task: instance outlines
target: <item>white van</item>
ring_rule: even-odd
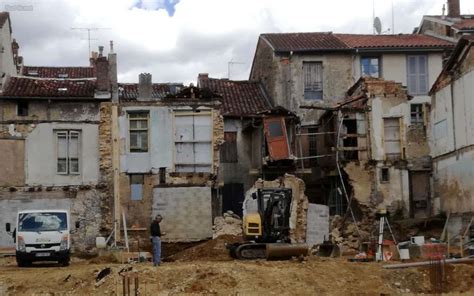
[[[70,222],[70,216],[68,210],[28,210],[18,212],[16,226],[12,233],[10,223],[6,223],[6,231],[12,234],[15,242],[16,250],[16,260],[19,267],[30,265],[34,261],[56,261],[65,266],[69,265],[70,259],[70,235],[71,231]],[[75,227],[79,227],[78,222]]]

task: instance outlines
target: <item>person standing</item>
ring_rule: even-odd
[[[163,219],[161,215],[156,215],[155,219],[152,222],[150,228],[152,240],[153,250],[153,262],[154,266],[159,266],[161,263],[161,235],[162,235],[160,227],[160,223]]]

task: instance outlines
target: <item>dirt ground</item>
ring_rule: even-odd
[[[391,270],[383,269],[381,263],[360,263],[348,262],[346,258],[331,258],[309,257],[305,260],[273,261],[258,260],[248,261],[239,261],[228,258],[223,242],[234,239],[231,236],[205,242],[182,251],[170,257],[159,267],[154,267],[149,263],[140,263],[129,265],[106,262],[109,257],[89,259],[73,258],[70,267],[59,267],[53,264],[38,264],[28,268],[17,268],[14,257],[0,258],[0,296],[7,295],[123,295],[122,282],[124,273],[138,278],[140,295],[283,295],[396,295],[429,294],[431,290],[429,268],[415,268]],[[446,290],[453,295],[474,295],[474,265],[458,264],[446,266],[447,278]],[[96,279],[98,272],[110,267],[110,274],[98,282]],[[130,290],[134,296],[133,283]]]

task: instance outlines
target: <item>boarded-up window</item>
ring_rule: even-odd
[[[224,135],[224,141],[225,141],[221,147],[221,151],[220,149],[221,155],[221,162],[226,163],[235,163],[238,161],[237,146],[237,132],[225,132]]]
[[[304,98],[307,100],[323,100],[323,71],[322,62],[303,62],[304,86]]]
[[[131,112],[128,114],[129,120],[129,138],[130,152],[148,152],[148,112]]]
[[[401,150],[400,127],[400,118],[384,118],[384,146],[386,159],[391,160],[401,159]]]
[[[136,201],[141,200],[143,199],[143,195],[144,175],[142,174],[134,174],[130,175],[130,182],[131,196],[131,200],[135,200]]]
[[[428,92],[429,83],[428,85],[428,57],[425,55],[407,55],[407,81],[408,91],[410,95],[426,95]]]
[[[175,112],[175,168],[177,172],[210,172],[212,165],[212,120],[210,112]]]
[[[289,158],[289,149],[286,128],[284,117],[278,117],[268,117],[264,118],[264,126],[265,134],[269,155],[271,160],[275,161]]]
[[[80,174],[80,131],[72,131],[66,130],[64,131],[55,131],[56,135],[57,171],[58,174]]]

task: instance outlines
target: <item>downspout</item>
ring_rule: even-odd
[[[453,141],[454,149],[452,150],[456,151],[457,149],[456,138],[456,134],[455,117],[455,113],[454,94],[454,85],[453,87],[454,82],[453,80],[450,84],[450,91],[451,101],[451,105],[452,111],[451,109],[452,115],[453,133]],[[456,159],[458,159],[458,155],[456,155]]]

